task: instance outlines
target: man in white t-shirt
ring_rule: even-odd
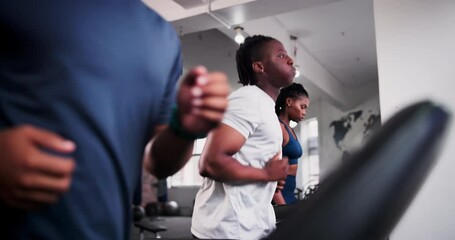
[[[236,57],[240,81],[244,86],[231,94],[229,98],[228,110],[225,114],[222,124],[210,133],[201,157],[200,172],[204,178],[203,183],[196,196],[191,229],[193,235],[198,238],[220,239],[259,239],[267,236],[275,228],[275,217],[271,201],[277,185],[277,181],[286,178],[288,163],[281,160],[281,154],[282,134],[278,119],[274,111],[275,101],[279,93],[279,89],[292,83],[295,73],[293,61],[289,56],[281,43],[273,38],[258,35],[247,38],[244,43],[240,45]]]

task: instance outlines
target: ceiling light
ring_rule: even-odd
[[[298,65],[294,65],[295,69],[295,77],[293,78],[298,78],[300,76],[300,72],[299,67]]]
[[[242,33],[242,31],[245,29],[241,28],[243,27],[237,26],[233,29],[236,31],[236,35],[234,39],[236,43],[237,42],[239,44],[243,43],[245,38]]]
[[[292,40],[294,47],[293,51],[293,55],[294,59],[293,58],[295,70],[295,77],[293,78],[298,78],[301,74],[299,68],[300,67],[296,64],[297,60],[297,37],[293,35],[290,35],[290,39]]]
[[[298,123],[291,120],[289,123],[290,127],[292,128],[296,127]]]

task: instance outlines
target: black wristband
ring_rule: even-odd
[[[206,133],[200,133],[198,134],[194,133],[190,133],[186,130],[183,127],[180,120],[178,108],[176,107],[175,107],[172,112],[171,119],[169,126],[170,130],[176,135],[184,139],[188,140],[193,141],[197,139],[205,138],[207,135]]]

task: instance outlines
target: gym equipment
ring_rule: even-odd
[[[144,233],[145,231],[149,231],[155,234],[155,238],[161,238],[160,232],[168,230],[167,229],[167,227],[157,224],[156,222],[151,220],[147,218],[144,218],[139,221],[134,223],[134,226],[139,228],[140,232],[140,240],[144,240]]]
[[[139,206],[133,206],[133,221],[135,222],[141,220],[145,215],[145,211],[143,207]]]
[[[323,239],[327,240],[370,239],[386,239],[409,205],[434,164],[443,135],[450,119],[449,113],[442,108],[429,101],[424,101],[412,105],[400,111],[388,121],[375,133],[371,137],[362,148],[355,153],[325,180],[314,194],[306,200],[302,200],[291,206],[280,208],[282,215],[275,231],[269,235],[267,239]]]
[[[180,213],[180,209],[178,203],[175,201],[169,201],[165,203],[164,202],[163,209],[163,215],[170,216],[178,216]]]
[[[147,203],[144,208],[145,210],[145,215],[150,218],[155,218],[159,215],[158,204],[155,202],[149,202],[151,203]]]
[[[155,234],[155,238],[161,238],[160,232],[168,230],[167,229],[167,227],[157,224],[156,220],[156,216],[158,215],[157,210],[155,210],[156,204],[150,203],[144,207],[135,205],[133,207],[133,212],[134,226],[138,228],[139,228],[140,234],[140,240],[144,240],[144,232],[147,231],[151,232]]]

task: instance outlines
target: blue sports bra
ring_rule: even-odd
[[[286,145],[282,147],[282,152],[283,156],[287,156],[289,160],[289,164],[291,165],[299,163],[298,162],[298,158],[302,157],[303,152],[300,144],[286,124],[281,121],[281,119],[280,118],[280,122],[284,125],[289,136],[289,140],[287,144]]]

